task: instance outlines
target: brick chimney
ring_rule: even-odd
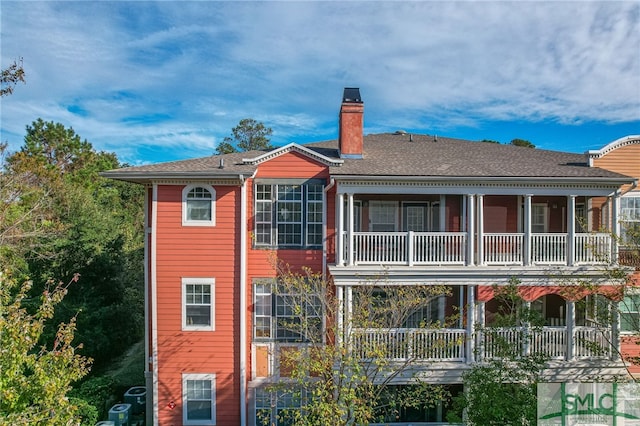
[[[339,150],[341,158],[363,159],[363,120],[364,106],[360,96],[359,88],[345,88],[340,112],[339,125]]]

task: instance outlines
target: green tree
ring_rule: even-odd
[[[237,126],[232,129],[232,137],[225,137],[222,143],[220,143],[216,149],[216,154],[223,154],[256,150],[269,150],[273,148],[270,144],[270,137],[273,132],[271,128],[265,127],[263,123],[259,122],[254,119],[249,118],[241,119]]]
[[[498,141],[486,139],[484,139],[479,142],[489,143],[500,144],[500,142]]]
[[[69,294],[56,310],[54,322],[64,322],[78,313],[78,336],[85,345],[82,352],[94,358],[96,367],[102,367],[143,335],[143,255],[142,208],[143,188],[136,185],[110,180],[100,176],[100,172],[121,166],[114,154],[95,151],[91,144],[63,125],[38,119],[28,126],[24,145],[21,150],[7,157],[2,178],[12,184],[3,189],[9,192],[16,188],[30,197],[17,196],[7,212],[8,217],[24,217],[21,221],[4,233],[24,238],[4,238],[3,251],[19,260],[21,271],[32,277],[35,291],[42,291],[49,277],[70,277],[78,271],[84,278],[82,282],[70,289]],[[26,238],[28,230],[42,231],[43,223],[49,224],[44,230],[56,230],[49,234],[33,232],[38,237]],[[46,338],[53,339],[55,330],[49,327],[44,334]],[[23,189],[18,186],[30,179],[34,182]],[[47,214],[46,221],[40,220],[36,212]]]
[[[2,70],[0,81],[0,97],[3,97],[12,94],[15,87],[19,82],[25,83],[25,74],[22,62],[22,58],[18,61],[15,61],[6,68]]]
[[[535,148],[535,145],[529,141],[527,140],[517,138],[512,140],[511,139],[510,145],[518,146],[523,147],[531,148]]]
[[[78,354],[78,346],[74,346],[75,317],[69,323],[59,325],[53,343],[45,346],[41,342],[46,322],[52,319],[56,306],[60,304],[67,292],[68,285],[50,283],[41,295],[33,314],[24,306],[29,297],[30,281],[20,285],[6,272],[0,274],[0,366],[0,425],[79,425],[78,408],[67,396],[72,383],[80,379],[88,373],[91,360]],[[73,283],[79,279],[75,275]]]
[[[281,410],[279,421],[300,425],[335,425],[366,424],[372,422],[386,422],[396,417],[401,409],[426,409],[449,397],[444,387],[427,384],[417,379],[400,390],[391,383],[400,374],[409,374],[417,358],[409,356],[403,361],[397,361],[397,354],[406,351],[408,343],[395,331],[404,326],[409,317],[431,300],[449,293],[450,289],[439,286],[399,286],[385,285],[384,280],[357,287],[351,318],[339,325],[338,320],[341,304],[333,288],[321,275],[304,268],[300,273],[292,272],[287,265],[279,265],[278,278],[274,289],[282,309],[291,314],[288,320],[277,323],[293,340],[307,343],[291,350],[291,342],[281,344],[284,348],[278,353],[281,382],[270,387],[273,392],[288,393],[294,399],[303,400],[303,413],[295,410]],[[395,336],[390,339],[369,339],[363,332],[376,328],[382,335]],[[435,329],[446,325],[422,320],[420,328]],[[265,411],[259,420],[267,425],[272,413]],[[448,343],[444,341],[435,345],[440,349]],[[438,350],[434,347],[423,350]]]
[[[519,280],[513,278],[507,286],[494,286],[495,295],[500,307],[492,327],[480,328],[476,331],[484,335],[484,340],[491,342],[493,356],[475,364],[471,369],[463,374],[465,392],[454,398],[454,406],[459,409],[451,411],[447,420],[453,423],[461,423],[463,419],[459,413],[466,409],[466,426],[532,426],[537,424],[537,385],[548,360],[547,355],[535,353],[525,357],[521,356],[519,346],[501,336],[498,330],[503,327],[519,327],[520,339],[528,338],[522,328],[536,329],[544,324],[540,314],[529,308],[518,294]]]

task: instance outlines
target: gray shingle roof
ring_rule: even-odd
[[[363,159],[344,159],[342,166],[331,166],[330,171],[333,176],[395,176],[495,178],[524,178],[528,177],[553,178],[602,178],[632,180],[620,174],[598,168],[588,167],[588,160],[586,155],[456,139],[426,135],[392,134],[365,135]],[[244,164],[242,160],[263,155],[264,151],[245,152],[126,168],[108,172],[104,175],[113,178],[138,181],[149,179],[195,176],[205,176],[213,178],[252,174],[257,166]],[[338,158],[338,144],[336,140],[304,144],[305,147],[331,158]],[[224,168],[220,167],[220,160],[224,159]]]

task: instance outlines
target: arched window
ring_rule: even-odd
[[[182,221],[184,226],[211,226],[215,225],[215,190],[210,185],[189,185],[183,189],[183,208],[183,219]]]

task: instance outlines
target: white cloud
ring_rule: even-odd
[[[208,152],[244,117],[265,121],[282,143],[304,136],[335,136],[336,115],[343,86],[360,86],[367,106],[366,120],[371,130],[400,125],[404,128],[474,126],[489,120],[622,123],[640,121],[640,4],[636,2],[171,2],[2,2],[2,65],[17,57],[24,57],[28,83],[3,101],[2,138],[19,145],[25,125],[39,117],[68,124],[99,148],[132,153],[131,145],[173,147],[188,145],[191,153]]]

